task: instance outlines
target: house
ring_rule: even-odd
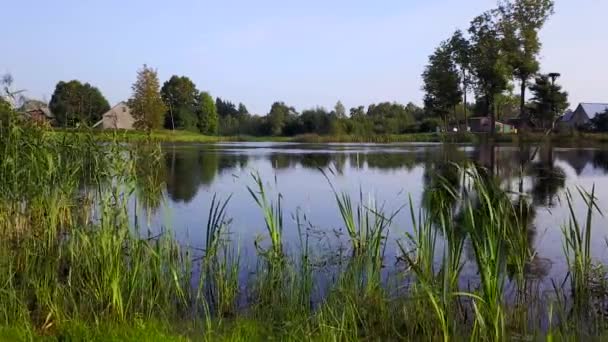
[[[29,120],[38,124],[48,124],[53,123],[54,117],[46,103],[42,101],[30,99],[24,102],[23,104],[18,110],[22,115],[25,119]]]
[[[110,129],[124,129],[129,130],[134,128],[135,119],[131,114],[130,109],[127,104],[127,103],[123,101],[118,103],[107,112],[103,114],[102,119],[92,126],[95,128]]]
[[[581,127],[586,125],[594,118],[598,115],[608,111],[608,103],[580,103],[574,111],[569,111],[560,117],[558,121],[558,126],[561,128],[566,128],[573,129]]]
[[[473,117],[468,120],[471,132],[482,133],[489,133],[491,129],[491,121],[489,117]],[[515,127],[511,124],[504,122],[499,121],[495,121],[495,131],[498,133],[516,133],[517,131]]]

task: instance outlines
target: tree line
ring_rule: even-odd
[[[132,87],[132,94],[128,102],[137,129],[168,129],[196,131],[208,135],[221,135],[290,136],[302,134],[350,134],[357,135],[380,134],[399,134],[415,132],[433,132],[439,124],[435,118],[427,118],[423,109],[410,102],[406,105],[393,102],[385,102],[346,109],[339,100],[331,110],[320,107],[315,107],[298,112],[295,108],[281,101],[274,102],[266,115],[252,115],[243,103],[237,104],[219,97],[214,99],[208,92],[200,91],[192,80],[185,76],[174,75],[161,85],[156,70],[145,65],[137,72],[137,78]],[[49,106],[54,115],[56,126],[63,127],[92,126],[101,119],[103,114],[111,108],[99,89],[87,83],[73,80],[68,82],[61,81],[57,84]]]
[[[539,31],[554,12],[554,2],[550,0],[501,0],[496,8],[483,13],[472,20],[466,33],[458,29],[449,39],[440,43],[432,55],[422,75],[423,83],[425,111],[439,118],[447,129],[449,122],[467,125],[467,96],[472,93],[482,113],[490,118],[492,132],[495,132],[495,121],[502,118],[500,109],[504,102],[516,100],[519,104],[518,118],[530,122],[540,128],[546,128],[552,125],[558,115],[568,107],[567,93],[556,83],[559,73],[539,74],[540,64],[538,56],[542,45],[539,38]],[[456,108],[461,103],[465,111],[463,120],[456,117]],[[526,92],[527,88],[534,94],[530,100],[526,102]],[[514,91],[515,85],[519,85],[519,93],[515,96]]]

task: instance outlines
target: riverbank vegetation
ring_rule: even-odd
[[[250,224],[265,227],[265,234],[253,241],[241,241],[231,233],[231,210],[229,193],[210,197],[206,215],[201,215],[200,227],[206,235],[203,248],[178,243],[168,225],[157,226],[145,216],[163,205],[162,154],[152,142],[123,144],[117,139],[101,145],[91,134],[55,135],[36,126],[24,126],[12,116],[2,118],[0,129],[0,235],[0,336],[5,339],[62,339],[228,340],[427,340],[588,339],[606,336],[605,314],[606,280],[602,266],[592,259],[590,240],[593,218],[601,214],[593,190],[568,193],[566,199],[572,213],[563,226],[564,256],[570,271],[549,291],[541,291],[530,271],[538,261],[527,237],[533,215],[528,196],[504,191],[490,171],[472,164],[444,164],[452,176],[436,176],[419,209],[406,201],[398,211],[387,212],[382,206],[366,201],[364,194],[350,194],[333,187],[331,171],[325,174],[336,198],[335,215],[342,220],[347,244],[327,256],[314,247],[314,224],[301,214],[284,212],[281,190],[254,174],[249,187],[252,202],[260,206],[261,220]],[[385,257],[389,233],[395,224],[393,217],[401,211],[412,217],[408,233],[397,237],[400,254],[395,261]],[[255,270],[245,269],[240,251],[252,247],[258,260]],[[299,239],[295,247],[284,242],[287,219],[295,223]],[[572,204],[575,197],[585,200],[587,212],[578,212]],[[465,264],[475,275],[463,283]]]

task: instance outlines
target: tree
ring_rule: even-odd
[[[268,115],[268,119],[269,121],[271,134],[277,136],[282,134],[288,118],[291,114],[295,114],[295,110],[293,107],[289,107],[283,102],[275,102],[271,107],[271,109]]]
[[[249,113],[246,107],[243,103],[239,103],[237,111],[237,114],[240,116],[245,116],[249,115]]]
[[[525,108],[525,95],[529,79],[538,72],[539,68],[538,56],[541,46],[538,33],[550,15],[552,15],[554,10],[554,2],[551,0],[516,0],[513,2],[509,1],[501,4],[499,8],[502,17],[501,24],[501,29],[504,35],[505,49],[507,52],[509,63],[512,69],[512,74],[520,83],[520,114],[524,116]]]
[[[562,90],[561,86],[555,83],[555,77],[550,77],[550,75],[541,75],[536,78],[534,84],[530,85],[530,89],[533,94],[530,104],[530,110],[533,118],[538,122],[540,122],[543,128],[552,127],[553,124],[558,115],[564,111],[569,106],[568,99],[568,93]]]
[[[172,129],[178,128],[191,130],[197,128],[197,123],[196,110],[199,93],[194,83],[187,77],[173,75],[170,79],[163,84],[161,91],[161,97],[168,110],[165,116],[164,124],[165,128]]]
[[[354,107],[350,108],[350,116],[351,120],[353,118],[361,117],[365,116],[365,107],[363,106],[357,106],[359,107]]]
[[[71,127],[81,124],[93,125],[100,120],[102,115],[110,109],[109,103],[101,93],[98,88],[92,86],[88,83],[83,84],[77,80],[72,80],[68,82],[61,81],[57,83],[49,105],[49,108],[54,115],[58,126]]]
[[[601,132],[605,132],[608,131],[608,110],[606,110],[606,111],[595,116],[591,121],[592,124],[594,129]],[[608,158],[604,159],[608,161]]]
[[[217,135],[218,131],[218,115],[214,101],[210,94],[206,92],[202,92],[199,97],[199,103],[200,107],[198,111],[198,126],[201,133],[208,135]]]
[[[233,116],[238,114],[238,111],[233,103],[229,101],[223,101],[219,96],[216,100],[216,108],[217,112],[220,117],[220,118],[224,118],[228,116]]]
[[[484,99],[486,115],[490,115],[491,130],[491,134],[495,134],[495,97],[502,93],[507,89],[511,72],[507,57],[503,44],[504,43],[497,16],[497,11],[490,11],[484,13],[473,20],[469,29],[472,44],[471,53],[471,70],[475,78],[475,85],[478,96]]]
[[[426,67],[422,75],[424,84],[423,89],[425,92],[424,101],[426,110],[443,118],[445,130],[447,131],[449,113],[454,111],[457,104],[461,102],[462,93],[459,86],[460,80],[458,71],[451,54],[451,49],[448,43],[443,42],[429,58],[429,63]]]
[[[467,106],[467,95],[471,81],[470,68],[471,70],[471,44],[463,35],[462,31],[457,30],[450,40],[450,47],[452,51],[454,61],[460,70],[460,82],[463,98],[463,110],[465,127],[468,127]]]
[[[143,68],[138,71],[137,75],[137,79],[132,88],[133,93],[128,102],[132,114],[135,120],[135,127],[139,129],[158,129],[162,127],[164,115],[166,112],[167,108],[163,102],[159,89],[160,88],[157,71],[144,64]]]
[[[335,105],[334,107],[334,111],[337,117],[340,118],[345,118],[346,116],[346,110],[344,106],[341,102],[342,101],[338,101]]]

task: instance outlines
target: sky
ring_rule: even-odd
[[[174,74],[189,76],[199,89],[235,103],[243,102],[253,114],[266,114],[274,101],[283,101],[299,110],[319,106],[330,108],[340,99],[347,108],[385,101],[422,104],[421,75],[428,58],[440,41],[449,38],[456,29],[466,30],[473,17],[496,6],[495,0],[309,0],[303,1],[267,0],[175,1],[141,0],[2,0],[3,47],[0,51],[0,73],[12,73],[16,89],[26,89],[28,97],[50,100],[57,81],[76,79],[97,86],[112,104],[128,99],[137,71],[144,63],[158,70],[161,83]],[[541,32],[543,46],[540,57],[543,72],[561,72],[560,82],[569,93],[572,108],[579,102],[608,102],[608,0],[556,0],[556,12]]]

